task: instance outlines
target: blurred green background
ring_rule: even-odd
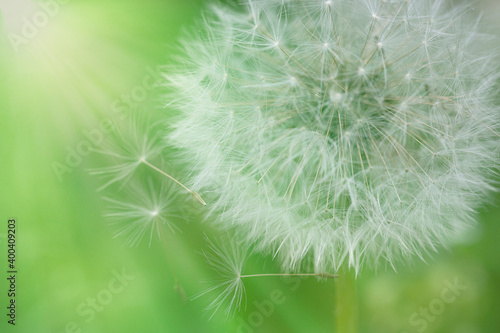
[[[88,169],[105,165],[106,158],[94,152],[75,158],[68,169],[61,169],[72,150],[85,149],[86,133],[98,129],[102,122],[145,109],[154,117],[168,117],[168,110],[162,109],[161,89],[150,89],[151,80],[156,78],[158,66],[168,63],[169,55],[182,31],[200,17],[204,1],[157,0],[72,0],[60,1],[1,0],[0,82],[0,282],[1,332],[287,332],[333,332],[333,281],[319,282],[314,279],[290,279],[268,278],[248,280],[246,308],[228,321],[222,311],[209,320],[211,313],[203,310],[218,294],[212,293],[188,302],[174,286],[177,278],[188,299],[212,285],[206,282],[217,278],[199,252],[207,246],[203,234],[215,235],[207,224],[202,224],[200,215],[191,214],[191,222],[178,225],[183,232],[167,235],[162,242],[155,240],[149,248],[147,240],[135,248],[125,247],[123,238],[113,238],[117,230],[104,217],[106,203],[97,189],[103,182],[89,173]],[[471,333],[500,332],[500,195],[479,212],[479,225],[463,243],[441,251],[425,264],[420,261],[377,272],[363,271],[358,281],[360,332],[438,332]],[[17,220],[17,317],[15,328],[7,324],[7,221],[10,217]],[[269,258],[253,257],[248,260],[245,273],[278,271]],[[476,2],[492,25],[500,13],[498,0]],[[443,292],[451,284],[460,284],[453,301],[443,303]],[[117,275],[125,275],[121,285],[114,282]],[[92,309],[92,298],[103,300]],[[269,305],[276,293],[280,294],[279,300]],[[182,170],[172,172],[182,176]]]

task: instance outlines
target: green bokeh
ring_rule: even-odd
[[[169,110],[162,108],[161,89],[148,91],[146,96],[136,95],[134,108],[125,107],[126,95],[139,94],[144,82],[159,65],[169,64],[169,53],[182,31],[195,21],[204,5],[203,1],[70,0],[58,7],[26,38],[13,48],[12,33],[23,36],[23,17],[30,21],[43,10],[38,3],[27,0],[5,0],[0,3],[2,14],[2,39],[0,45],[0,275],[1,332],[68,332],[72,321],[83,332],[333,332],[333,281],[266,278],[248,280],[246,308],[228,321],[222,312],[212,317],[204,309],[217,294],[213,293],[186,303],[174,287],[176,275],[188,298],[211,286],[207,281],[218,278],[198,252],[207,247],[203,233],[213,235],[214,231],[195,214],[189,223],[180,225],[182,232],[167,235],[163,240],[133,248],[123,247],[124,239],[113,237],[116,231],[103,216],[106,204],[97,189],[103,182],[89,174],[89,169],[106,163],[106,158],[91,152],[58,178],[53,162],[65,164],[69,153],[87,139],[83,131],[98,129],[102,120],[113,119],[122,114],[113,111],[120,106],[125,115],[145,109],[153,117],[169,117]],[[500,233],[500,195],[479,212],[479,226],[463,244],[442,250],[424,263],[419,262],[377,272],[364,271],[358,281],[358,295],[360,307],[360,332],[417,332],[424,324],[412,325],[411,318],[422,309],[437,304],[448,281],[458,280],[467,287],[436,316],[428,320],[424,332],[484,333],[500,331],[500,267],[498,241]],[[9,217],[17,220],[17,260],[18,270],[17,325],[12,327],[6,323],[7,258],[6,231]],[[134,278],[91,318],[77,313],[79,307],[109,288],[110,281],[123,269]],[[270,258],[255,256],[247,260],[246,273],[279,271]],[[267,306],[277,292],[281,297],[269,313],[258,304]],[[494,2],[483,1],[478,4],[486,8],[499,8]],[[181,176],[183,170],[172,170]]]

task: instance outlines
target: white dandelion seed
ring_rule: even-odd
[[[138,122],[130,122],[127,127],[118,128],[116,140],[109,142],[105,150],[97,151],[108,156],[115,162],[112,166],[93,169],[90,173],[101,177],[107,181],[98,189],[99,191],[104,189],[115,183],[120,184],[121,188],[125,186],[140,165],[144,165],[153,170],[161,174],[177,184],[189,193],[192,199],[203,205],[207,205],[198,193],[190,189],[178,180],[150,161],[157,160],[161,160],[164,144],[158,133],[157,128],[158,124],[151,124],[148,122],[141,124],[148,129],[139,128]]]
[[[105,197],[105,200],[110,203],[106,217],[112,220],[117,229],[115,237],[125,237],[127,245],[131,247],[139,245],[141,241],[144,237],[148,237],[150,246],[155,235],[161,240],[162,228],[168,228],[171,233],[180,230],[177,225],[182,219],[175,203],[175,192],[163,185],[159,186],[154,186],[149,181],[148,186],[138,185],[128,187],[126,192],[129,194],[129,198],[121,200]]]
[[[121,127],[117,127],[116,136],[112,141],[107,142],[104,148],[98,151],[112,160],[113,166],[91,169],[90,174],[101,176],[106,182],[97,190],[102,190],[116,183],[120,184],[121,187],[125,186],[139,166],[147,159],[157,159],[161,154],[164,147],[160,137],[157,133],[156,128],[157,124],[151,124],[148,122],[140,123],[135,120]]]
[[[198,298],[213,291],[217,291],[219,294],[205,309],[213,312],[210,318],[214,316],[216,312],[223,308],[227,318],[231,317],[234,313],[240,309],[245,299],[245,287],[242,281],[241,276],[244,266],[244,261],[247,253],[239,247],[230,242],[222,242],[217,246],[207,238],[209,250],[202,252],[211,268],[218,272],[220,277],[212,287],[192,298],[193,300]]]
[[[232,241],[219,242],[217,246],[207,238],[209,250],[202,252],[211,268],[217,272],[221,276],[212,287],[192,298],[193,300],[198,298],[213,291],[218,291],[219,294],[205,309],[213,312],[210,318],[214,316],[216,312],[223,308],[227,318],[232,317],[242,306],[246,306],[245,301],[245,289],[244,280],[251,278],[280,277],[315,277],[319,279],[329,279],[336,278],[337,275],[326,273],[271,273],[243,274],[245,260],[247,255],[247,251],[243,249]]]

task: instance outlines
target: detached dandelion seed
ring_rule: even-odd
[[[330,279],[338,277],[334,274],[324,273],[273,273],[243,274],[245,260],[247,253],[238,246],[230,241],[221,242],[217,246],[207,238],[209,250],[203,253],[211,268],[220,274],[220,278],[214,286],[192,298],[194,299],[198,298],[213,291],[219,291],[219,295],[205,308],[213,312],[211,318],[223,307],[227,318],[230,318],[234,313],[240,309],[245,300],[245,289],[244,280],[255,278],[276,277],[315,277],[321,279]]]
[[[112,220],[119,227],[115,237],[125,237],[127,245],[131,247],[138,245],[145,236],[149,238],[149,247],[155,235],[161,240],[161,235],[160,228],[167,227],[172,233],[179,229],[175,224],[180,218],[174,204],[174,192],[164,186],[153,186],[150,182],[147,187],[137,185],[129,187],[128,191],[130,198],[122,200],[118,200],[111,198],[105,198],[110,204],[106,216]]]
[[[137,122],[131,122],[128,127],[120,128],[117,134],[117,140],[110,142],[106,150],[98,151],[112,158],[116,164],[109,167],[95,169],[91,170],[91,174],[102,176],[107,181],[97,190],[102,190],[118,182],[123,188],[141,164],[146,166],[160,173],[186,190],[194,200],[203,205],[207,205],[198,193],[192,190],[150,161],[161,156],[164,145],[158,134],[152,134],[156,128],[157,124],[151,124],[147,130],[141,130]]]
[[[195,299],[213,291],[218,291],[219,294],[205,309],[213,312],[210,318],[222,307],[227,318],[231,317],[235,311],[240,309],[245,297],[245,288],[241,278],[241,274],[244,267],[244,261],[247,253],[240,248],[229,242],[225,242],[217,246],[207,239],[209,250],[203,253],[207,261],[212,268],[220,274],[220,278],[214,286],[194,297]]]
[[[91,174],[97,175],[105,179],[105,183],[98,190],[102,190],[116,183],[124,187],[141,164],[143,159],[152,158],[157,158],[161,155],[163,148],[160,137],[156,134],[152,134],[158,125],[146,123],[150,127],[147,129],[143,129],[144,124],[140,124],[136,121],[132,121],[125,126],[117,128],[115,140],[107,142],[104,149],[97,151],[111,158],[114,163],[111,167],[98,168],[91,170]]]

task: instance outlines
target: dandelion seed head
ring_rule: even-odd
[[[213,7],[224,16],[207,13],[202,30],[205,34],[188,38],[183,43],[183,54],[167,76],[174,107],[181,111],[167,139],[184,152],[194,188],[210,195],[206,198],[210,212],[216,216],[219,226],[233,230],[236,236],[264,251],[272,251],[288,271],[310,264],[318,271],[333,271],[345,264],[358,270],[363,266],[389,265],[414,256],[421,257],[449,243],[474,223],[474,211],[494,187],[491,179],[498,164],[499,144],[499,108],[494,103],[494,84],[498,78],[498,69],[487,40],[480,33],[467,5],[451,6],[451,1],[441,0],[392,1],[368,0],[338,1],[339,6],[330,6],[331,1],[249,1],[238,8]],[[225,69],[230,69],[230,80],[220,81]]]

